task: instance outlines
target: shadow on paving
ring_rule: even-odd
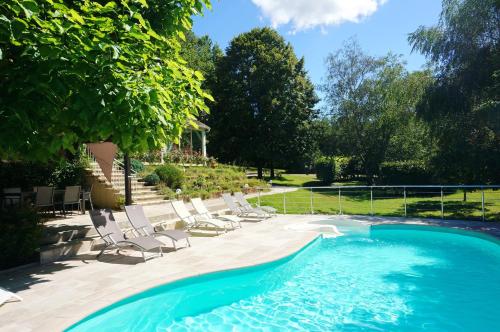
[[[97,259],[98,252],[82,254],[67,258],[64,260],[42,265],[31,266],[0,274],[0,286],[12,292],[17,292],[29,289],[34,285],[42,283],[53,282],[48,276],[58,273],[62,271],[81,267],[81,265],[75,265],[70,262],[79,261],[88,264],[97,261],[104,264],[131,265],[143,264],[144,262],[140,251],[132,248],[126,248],[119,251],[115,249],[107,251]],[[159,257],[157,251],[151,251],[145,253],[147,260],[154,259]],[[162,247],[163,254],[166,255],[171,252],[176,251],[171,247]],[[180,246],[177,250],[183,250],[185,246]]]

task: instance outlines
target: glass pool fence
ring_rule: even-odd
[[[320,187],[279,187],[280,192],[270,194],[262,188],[258,189],[257,195],[252,201],[258,205],[275,207],[279,213],[288,214],[336,214],[411,217],[491,221],[500,221],[500,186],[451,185],[447,186],[431,185],[409,185],[407,186],[342,186]]]

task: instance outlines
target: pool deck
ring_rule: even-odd
[[[143,263],[138,252],[127,250],[118,255],[113,251],[109,251],[97,262],[94,254],[86,254],[62,261],[0,274],[0,286],[12,291],[23,298],[23,302],[9,302],[0,307],[0,328],[3,332],[10,331],[60,331],[99,309],[126,297],[165,283],[205,273],[254,265],[276,260],[298,251],[313,240],[320,234],[316,231],[300,231],[288,229],[291,224],[315,222],[331,218],[341,220],[355,220],[365,224],[420,224],[441,226],[485,232],[500,238],[500,223],[492,223],[393,218],[383,218],[360,216],[281,215],[262,222],[244,222],[243,228],[215,237],[195,237],[191,239],[192,247],[165,253],[163,257],[151,259]]]

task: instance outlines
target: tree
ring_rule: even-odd
[[[210,88],[215,76],[216,64],[219,59],[223,56],[223,52],[220,47],[211,40],[209,36],[205,36],[197,37],[192,31],[188,31],[185,35],[185,39],[181,44],[181,49],[180,53],[183,59],[187,61],[187,66],[202,73],[205,78],[203,83],[206,88]]]
[[[204,80],[202,83],[202,87],[207,93],[212,93],[216,80],[216,73],[215,73],[217,61],[223,56],[223,52],[218,45],[213,43],[209,36],[197,37],[192,31],[188,31],[185,35],[185,39],[181,44],[181,49],[180,53],[183,59],[186,60],[188,67],[203,74]],[[208,121],[208,113],[203,113],[198,116],[202,121]],[[207,98],[206,102],[209,108],[213,108],[215,101],[209,100]]]
[[[262,167],[270,167],[272,174],[276,166],[285,167],[294,163],[308,150],[309,136],[304,134],[315,113],[312,109],[317,101],[313,86],[304,70],[304,60],[297,58],[291,46],[275,31],[269,28],[261,28],[242,34],[233,39],[226,51],[226,55],[217,64],[217,82],[213,92],[216,97],[217,104],[209,119],[212,128],[211,145],[212,153],[223,161],[244,163],[257,166],[262,177]]]
[[[27,0],[7,0],[0,3],[0,159],[27,159],[44,161],[58,156],[62,150],[74,151],[82,142],[113,141],[125,152],[159,148],[167,142],[178,138],[185,123],[206,109],[204,98],[211,98],[201,88],[202,74],[187,67],[179,54],[180,41],[191,27],[191,15],[200,13],[204,5],[210,6],[210,0],[180,0],[176,1],[144,0],[93,1],[51,0],[41,1]]]
[[[428,88],[417,109],[419,115],[430,125],[431,131],[436,140],[438,150],[433,161],[436,171],[442,180],[465,183],[480,182],[500,182],[500,99],[500,51],[499,47],[500,35],[500,3],[496,0],[444,0],[442,13],[438,25],[431,27],[421,27],[408,37],[414,49],[426,55],[436,69],[436,82]]]
[[[349,40],[342,49],[327,58],[327,75],[324,83],[321,88],[326,93],[326,102],[328,110],[331,115],[339,152],[343,155],[351,156],[360,161],[368,181],[372,182],[374,177],[379,171],[380,165],[385,159],[393,137],[398,130],[406,125],[408,120],[414,113],[414,107],[422,90],[412,82],[414,78],[404,69],[404,64],[399,57],[389,54],[383,57],[373,57],[364,53],[355,40]]]

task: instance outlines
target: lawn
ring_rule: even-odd
[[[317,179],[315,174],[291,174],[283,173],[273,179],[272,180],[273,185],[286,186],[300,187],[304,187],[325,186],[321,181]],[[271,180],[268,176],[264,179],[268,182]]]
[[[405,216],[405,201],[402,189],[375,189],[373,193],[373,204],[371,203],[369,190],[351,189],[342,189],[342,194],[339,200],[338,189],[325,188],[312,190],[302,189],[284,194],[261,196],[261,205],[273,206],[278,209],[280,213],[284,213],[284,203],[286,203],[286,213],[300,214],[309,213],[337,214],[341,211],[345,214],[392,216]],[[449,190],[443,195],[444,219],[451,219],[481,220],[482,212],[481,191],[472,191],[467,193],[467,200],[463,201],[464,196],[462,191]],[[406,206],[406,215],[410,217],[418,217],[441,218],[441,197],[439,192],[433,192],[429,189],[422,189],[426,191],[407,191]],[[500,190],[485,190],[485,219],[491,221],[500,221]],[[257,204],[257,197],[251,200]]]
[[[282,173],[275,177],[272,181],[273,185],[281,186],[300,187],[321,187],[326,185],[320,180],[318,179],[315,174],[296,174]],[[332,184],[334,185],[363,185],[362,183],[356,182],[341,182]],[[265,177],[266,182],[268,182],[272,179],[269,177]]]

